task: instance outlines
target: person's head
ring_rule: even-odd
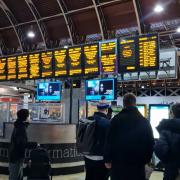
[[[132,93],[128,93],[124,95],[123,99],[123,103],[124,107],[135,106],[136,106],[136,98],[134,94]]]
[[[24,122],[27,121],[27,120],[29,116],[29,110],[26,109],[22,109],[17,112],[17,117],[18,121]]]
[[[99,112],[103,113],[107,115],[109,106],[107,103],[99,103],[98,105],[97,103],[97,108],[98,112]]]
[[[178,104],[174,104],[171,109],[172,112],[173,118],[180,118],[180,103],[176,103]]]

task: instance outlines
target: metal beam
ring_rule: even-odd
[[[145,32],[144,29],[144,25],[143,18],[140,6],[139,0],[133,0],[133,4],[136,16],[137,23],[138,29],[139,34],[141,34]]]
[[[40,17],[39,14],[39,13],[31,0],[25,0],[25,1],[33,16],[36,22],[41,35],[45,48],[46,50],[47,48],[45,37],[45,33],[44,35],[42,28],[38,19]],[[39,17],[37,17],[38,14]]]
[[[92,0],[96,14],[98,21],[99,25],[102,38],[102,40],[107,39],[108,38],[107,33],[107,27],[105,21],[104,15],[103,14],[101,9],[100,11],[100,7],[98,10],[97,4],[95,0]]]
[[[67,28],[71,42],[72,45],[74,45],[74,43],[77,43],[77,36],[75,28],[73,24],[73,23],[72,19],[68,16],[68,11],[65,5],[64,1],[56,0],[58,4],[64,18]]]
[[[13,15],[7,6],[4,2],[3,0],[0,0],[0,6],[3,11],[7,17],[12,26],[13,29],[17,37],[19,43],[20,49],[22,53],[24,52],[22,43],[19,32],[18,31],[15,26],[15,23],[13,21],[14,18],[15,21],[15,19]],[[13,17],[13,19],[11,18]]]

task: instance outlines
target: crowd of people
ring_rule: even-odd
[[[84,156],[85,161],[86,175],[85,180],[108,180],[109,176],[113,180],[146,180],[149,178],[146,173],[148,165],[151,161],[154,152],[164,165],[165,169],[163,180],[178,180],[180,176],[180,104],[175,104],[171,109],[171,119],[162,120],[157,129],[161,137],[155,142],[151,126],[148,120],[144,117],[141,114],[136,107],[136,97],[130,93],[124,96],[123,101],[124,108],[116,115],[111,120],[112,110],[104,99],[97,106],[97,112],[94,113],[93,117],[89,117],[90,120],[95,122],[95,144],[92,152]],[[14,129],[12,134],[9,152],[9,180],[23,180],[23,163],[25,155],[25,151],[28,140],[26,130],[28,126],[29,111],[25,109],[22,109],[17,112],[17,119],[14,125]]]
[[[108,110],[110,106],[104,102],[106,101],[100,102],[97,106],[97,111],[92,118],[96,123],[96,130],[97,132],[95,137],[96,141],[94,150],[89,155],[85,155],[86,180],[108,180],[110,176],[112,180],[148,180],[153,169],[149,166],[152,160],[153,152],[161,160],[165,168],[164,176],[163,180],[178,180],[180,177],[179,171],[180,165],[180,104],[174,104],[171,110],[172,119],[163,120],[157,128],[161,137],[156,142],[154,139],[152,129],[149,121],[144,117],[141,114],[136,107],[136,98],[133,94],[129,93],[124,96],[123,101],[124,109],[110,120],[110,114],[107,112],[112,112],[112,110]]]

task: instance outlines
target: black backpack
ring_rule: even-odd
[[[52,175],[50,161],[48,153],[44,148],[42,148],[38,147],[31,151],[30,156],[30,161],[28,169],[28,180],[32,180],[39,179],[50,180],[50,176]],[[51,178],[52,180],[52,177]]]
[[[77,151],[82,154],[85,155],[93,155],[94,149],[95,143],[96,145],[96,122],[97,121],[93,120],[83,119],[85,120],[80,120],[77,129],[77,138],[76,136],[77,144]]]

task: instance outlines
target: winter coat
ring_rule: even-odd
[[[94,148],[93,148],[94,153],[92,154],[99,156],[104,156],[104,150],[105,142],[107,135],[108,129],[110,125],[110,121],[107,116],[103,113],[99,112],[95,112],[93,118],[96,122],[96,128],[95,133],[96,143]]]
[[[9,162],[11,163],[15,163],[24,159],[25,155],[25,151],[27,144],[28,141],[26,129],[27,125],[26,123],[18,120],[14,123],[14,128],[11,136],[11,140],[9,150]]]
[[[158,139],[154,148],[156,156],[165,164],[164,180],[175,180],[178,174],[178,168],[180,168],[178,164],[179,163],[180,165],[180,157],[176,154],[180,154],[180,119],[170,119],[168,120],[166,119],[162,121],[157,128],[158,131],[160,135],[159,141]]]
[[[130,180],[145,180],[145,172],[144,167],[147,162],[148,164],[151,159],[153,151],[154,140],[153,136],[152,129],[148,120],[143,117],[136,107],[132,106],[132,107],[125,108],[120,112],[112,119],[105,149],[105,162],[112,163],[112,180],[117,180],[121,179]]]

